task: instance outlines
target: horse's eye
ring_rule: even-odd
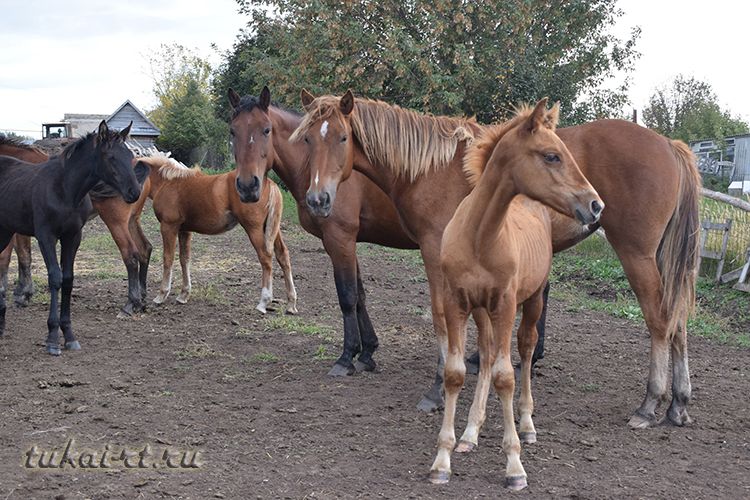
[[[267,136],[270,134],[272,128],[268,127],[263,130],[263,134]]]
[[[304,138],[304,142],[307,144],[309,144],[309,139],[306,135]]]
[[[343,143],[345,143],[347,140],[347,136],[345,135],[344,134],[341,138],[340,142]]]
[[[548,153],[544,155],[544,157],[545,161],[549,163],[559,163],[560,161],[560,157],[556,154],[552,153]]]

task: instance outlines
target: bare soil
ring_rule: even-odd
[[[297,498],[307,497],[468,498],[505,496],[500,404],[493,396],[477,451],[453,457],[454,476],[448,486],[432,486],[426,479],[434,454],[442,414],[422,414],[414,407],[434,376],[436,349],[428,316],[429,300],[423,271],[415,254],[360,246],[369,310],[380,337],[377,372],[332,379],[325,375],[339,352],[341,324],[330,264],[320,242],[289,222],[284,223],[299,294],[300,315],[292,319],[275,312],[264,318],[254,309],[259,295],[260,268],[243,233],[237,230],[217,237],[195,237],[193,256],[194,293],[187,306],[169,302],[129,321],[114,318],[126,295],[125,270],[101,221],[88,224],[79,256],[73,302],[74,327],[84,350],[54,358],[43,353],[47,309],[43,292],[28,309],[9,308],[6,334],[0,341],[0,499],[59,498]],[[540,363],[533,382],[539,443],[523,447],[522,459],[529,477],[523,497],[634,498],[750,498],[750,351],[692,337],[690,347],[693,394],[691,427],[630,430],[625,423],[644,395],[649,342],[644,325],[594,312],[569,312],[564,303],[552,301],[548,317],[547,356]],[[144,468],[129,469],[114,459],[109,468],[81,469],[81,451],[118,455],[124,448],[136,452],[149,446]],[[29,449],[62,451],[71,439],[77,467],[44,469],[24,467]],[[199,453],[200,467],[169,469],[161,459],[164,451]],[[460,402],[457,433],[462,432],[476,380],[469,375]],[[149,296],[153,297],[162,270],[159,250],[152,260]],[[42,289],[46,273],[37,252],[34,268],[38,289]],[[157,249],[162,246],[151,215],[148,232]],[[275,295],[283,299],[283,282],[277,268]]]

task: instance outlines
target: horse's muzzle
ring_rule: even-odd
[[[253,176],[249,183],[241,183],[239,176],[236,180],[236,188],[240,198],[243,203],[255,203],[260,199],[261,189],[261,179],[257,176]]]
[[[131,204],[135,202],[140,198],[141,192],[140,186],[137,188],[130,188],[122,195],[127,204]]]
[[[578,219],[581,224],[586,225],[592,224],[598,222],[599,219],[604,208],[604,204],[600,200],[596,199],[590,202],[587,208],[584,208],[580,206],[575,208],[575,212]]]
[[[306,201],[308,208],[313,215],[317,217],[327,217],[330,215],[332,207],[332,199],[330,194],[326,191],[314,192],[308,191],[306,195]]]

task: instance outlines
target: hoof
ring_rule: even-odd
[[[180,295],[176,298],[176,302],[183,305],[187,303],[188,301],[189,296],[186,296]]]
[[[357,372],[371,372],[375,371],[377,365],[371,357],[368,361],[364,362],[359,359],[354,361],[354,366]]]
[[[505,487],[513,491],[519,491],[527,487],[527,481],[526,476],[509,476],[505,478]]]
[[[533,444],[537,442],[537,433],[535,432],[520,432],[519,434],[519,438],[522,444]]]
[[[442,400],[441,402],[436,402],[429,398],[424,396],[418,404],[417,409],[426,413],[429,413],[437,411],[441,410],[443,406]]]
[[[678,410],[670,407],[667,414],[667,422],[672,425],[680,427],[691,424],[692,420],[687,411],[687,408],[683,408]]]
[[[30,304],[30,296],[24,296],[15,296],[14,299],[14,303],[17,308],[24,308],[29,306]]]
[[[350,376],[356,373],[356,369],[355,369],[354,365],[345,366],[336,362],[330,370],[327,375],[333,377],[337,377]]]
[[[153,303],[159,305],[160,305],[164,303],[167,297],[167,295],[158,294],[153,300]]]
[[[473,451],[477,446],[476,444],[469,441],[460,440],[458,444],[455,449],[455,453],[468,453]]]
[[[298,310],[296,306],[297,305],[292,305],[286,308],[286,314],[293,315],[294,315],[298,314]]]
[[[53,356],[60,356],[62,353],[61,349],[56,345],[47,345],[46,348],[47,353]]]
[[[265,305],[261,304],[258,304],[255,309],[259,311],[260,313],[265,314],[267,313],[267,309]]]
[[[451,474],[450,471],[432,470],[429,475],[429,482],[433,484],[446,484],[449,482]]]
[[[67,350],[76,351],[81,350],[81,346],[79,342],[80,341],[74,340],[76,341],[66,342],[64,348]]]
[[[641,429],[651,427],[658,423],[654,416],[645,417],[639,413],[635,413],[630,419],[628,423],[629,426],[634,429]]]

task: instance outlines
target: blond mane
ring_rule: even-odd
[[[172,158],[168,154],[154,150],[149,156],[139,158],[140,161],[144,161],[153,169],[157,169],[161,177],[166,180],[171,180],[181,178],[193,177],[200,174],[201,170],[199,166],[191,168]]]
[[[396,175],[406,177],[411,181],[424,174],[446,167],[454,157],[459,142],[464,141],[471,142],[474,137],[474,130],[478,127],[473,119],[465,118],[435,116],[427,114],[422,114],[380,101],[357,98],[355,102],[355,110],[350,114],[353,133],[361,144],[367,159],[373,163],[390,167]],[[308,107],[306,115],[297,129],[289,139],[293,141],[300,140],[315,122],[340,116],[339,106],[340,98],[333,96],[324,96],[316,98]]]
[[[463,170],[468,182],[472,188],[476,186],[498,142],[507,132],[529,117],[535,108],[524,103],[515,109],[515,116],[508,121],[482,128],[476,140],[468,147],[463,159]],[[554,129],[557,122],[558,110],[557,105],[548,111],[545,118],[545,124]]]

